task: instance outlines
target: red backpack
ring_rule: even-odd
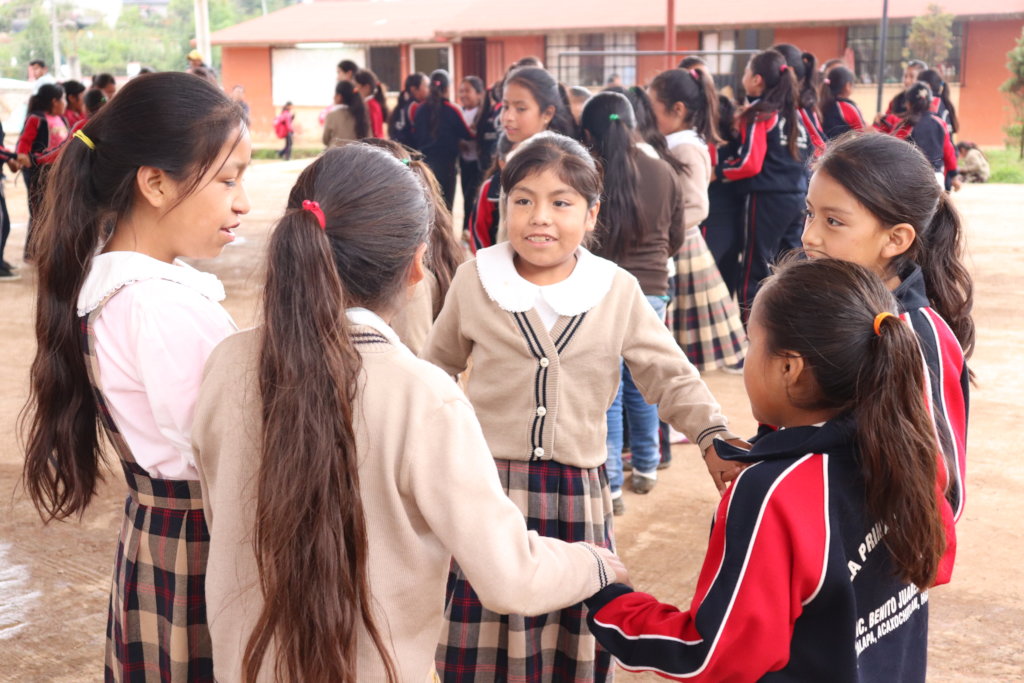
[[[289,122],[287,114],[283,112],[274,120],[274,132],[278,138],[283,138],[287,137],[289,130]]]

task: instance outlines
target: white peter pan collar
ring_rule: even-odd
[[[223,285],[215,275],[200,271],[177,259],[172,263],[167,263],[138,252],[124,251],[116,251],[94,255],[89,272],[78,296],[77,311],[79,316],[87,315],[122,287],[137,282],[154,279],[168,280],[190,288],[213,302],[221,302],[226,296]]]
[[[478,251],[476,258],[477,271],[485,291],[490,299],[502,309],[511,312],[525,312],[533,308],[538,292],[557,314],[569,317],[581,314],[596,306],[611,289],[618,266],[612,262],[596,256],[580,246],[576,251],[577,263],[569,277],[558,283],[542,287],[534,284],[521,277],[516,270],[513,262],[514,252],[510,243],[504,242]]]
[[[705,141],[692,129],[673,132],[666,137],[667,144],[670,149],[683,144],[689,144],[701,147],[706,147]]]

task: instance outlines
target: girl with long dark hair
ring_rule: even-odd
[[[209,538],[191,440],[194,411],[205,361],[215,345],[237,329],[220,303],[225,290],[215,276],[193,269],[178,258],[214,258],[234,237],[234,230],[250,207],[242,182],[252,149],[241,109],[218,88],[188,74],[170,72],[140,76],[132,81],[70,140],[52,169],[38,220],[38,297],[36,319],[37,352],[31,369],[31,392],[24,416],[28,430],[24,475],[26,490],[45,521],[79,516],[91,502],[104,475],[103,433],[118,457],[131,494],[125,500],[108,612],[105,675],[107,681],[214,681],[204,589]]]
[[[409,112],[413,104],[425,100],[429,93],[429,82],[426,74],[415,72],[408,75],[405,80],[395,108],[387,119],[388,134],[389,138],[410,147],[414,145],[413,128]]]
[[[859,108],[854,101],[850,99],[855,81],[855,76],[846,66],[837,66],[830,70],[825,76],[822,83],[820,100],[825,134],[828,140],[834,139],[851,130],[861,131],[865,129],[865,123]]]
[[[797,80],[799,113],[814,149],[814,155],[819,156],[824,149],[826,140],[820,112],[817,78],[816,58],[813,53],[803,51],[791,44],[775,44],[771,49],[781,52]]]
[[[357,90],[363,99],[366,106],[370,122],[371,136],[377,138],[384,138],[384,122],[388,117],[388,108],[384,89],[375,73],[367,69],[358,70],[353,78]]]
[[[906,111],[904,117],[892,128],[890,135],[913,142],[922,152],[931,164],[938,184],[945,189],[952,187],[960,188],[960,182],[957,176],[957,156],[950,132],[945,123],[939,116],[932,112],[931,106],[933,95],[927,83],[917,81],[906,92]]]
[[[370,136],[371,130],[370,121],[365,102],[353,83],[349,81],[338,81],[335,88],[335,104],[326,116],[322,138],[324,145],[328,148],[345,141],[363,139]]]
[[[44,84],[30,99],[28,105],[28,115],[17,143],[16,150],[25,182],[28,198],[29,218],[26,235],[25,257],[28,261],[34,254],[34,230],[40,209],[45,172],[55,158],[54,151],[67,139],[69,127],[64,114],[66,106],[62,86],[55,84]]]
[[[796,76],[783,55],[775,50],[766,50],[754,56],[745,67],[742,83],[749,102],[737,121],[742,145],[734,157],[719,160],[714,175],[730,182],[742,182],[746,198],[745,240],[742,270],[736,289],[744,322],[760,283],[768,274],[770,265],[782,252],[798,244],[803,218],[803,204],[807,186],[807,164],[811,151],[808,134],[800,116]]]
[[[453,208],[456,186],[457,165],[459,157],[459,145],[461,141],[470,140],[475,136],[461,109],[449,100],[451,80],[446,70],[436,70],[430,76],[430,93],[423,103],[414,104],[410,110],[413,127],[414,148],[422,152],[425,160],[440,184],[446,205],[449,211]]]
[[[542,613],[582,600],[625,571],[611,553],[586,544],[568,544],[531,533],[515,505],[504,494],[473,408],[450,378],[407,350],[388,323],[423,274],[433,204],[417,173],[385,150],[356,142],[328,150],[300,174],[268,246],[261,326],[228,338],[211,356],[198,405],[194,441],[212,533],[206,591],[217,678],[224,681],[426,681],[432,677],[437,634],[441,631],[445,584],[453,557],[472,579],[485,605],[501,613]]]
[[[670,679],[692,681],[820,680],[925,682],[927,669],[928,589],[937,583],[946,540],[937,506],[934,428],[920,398],[926,384],[917,341],[911,327],[897,315],[897,304],[874,272],[842,260],[791,260],[764,282],[756,298],[748,326],[751,344],[743,376],[754,418],[783,428],[762,436],[749,452],[722,443],[718,453],[747,465],[720,502],[693,598],[682,610],[617,583],[588,600],[588,624],[600,643],[629,671],[653,670]]]
[[[717,156],[717,146],[722,140],[718,133],[718,99],[712,79],[705,69],[698,67],[688,70],[674,69],[658,74],[650,86],[655,116],[671,151],[686,169],[681,176],[683,189],[685,237],[683,246],[673,257],[675,274],[670,286],[670,325],[680,346],[698,369],[703,371],[741,364],[744,355],[745,337],[738,310],[722,278],[700,229],[709,214],[709,187],[713,165],[712,152]]]
[[[925,400],[934,422],[941,456],[937,488],[945,493],[941,507],[950,540],[939,581],[948,581],[955,553],[954,522],[960,518],[964,503],[970,372],[965,361],[974,350],[975,328],[971,315],[974,287],[964,264],[964,239],[962,221],[947,194],[934,179],[932,165],[915,146],[888,136],[850,134],[831,144],[817,165],[806,200],[807,214],[802,243],[809,257],[824,256],[851,261],[871,269],[887,283],[899,302],[901,313],[917,334],[927,372],[928,385]]]
[[[684,237],[683,204],[679,178],[670,165],[645,149],[637,130],[632,106],[624,95],[606,91],[594,95],[585,105],[581,117],[583,137],[603,171],[604,192],[595,230],[593,253],[613,261],[636,277],[646,298],[660,319],[664,322],[668,299],[669,281],[666,263],[682,246]],[[658,436],[659,428],[657,406],[648,404],[634,383],[628,367],[622,364],[622,379],[616,397],[607,413],[608,433],[608,459],[606,465],[615,515],[624,513],[622,456],[624,419],[628,419],[633,470],[632,485],[634,492],[646,494],[654,487],[660,460]]]

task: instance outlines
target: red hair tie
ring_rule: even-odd
[[[315,216],[321,229],[325,231],[326,225],[325,216],[318,202],[310,200],[303,200],[302,205],[302,209],[311,213]]]
[[[785,64],[785,63],[781,65],[779,71],[781,72],[779,73],[785,72],[788,68],[788,64]]]
[[[701,79],[696,69],[691,69],[690,68],[689,73],[695,80],[700,81],[701,81]]]

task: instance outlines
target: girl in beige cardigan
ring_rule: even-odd
[[[605,469],[605,416],[620,382],[620,359],[624,358],[642,395],[704,451],[710,472],[720,487],[733,470],[710,452],[713,439],[731,437],[717,403],[652,308],[632,275],[580,246],[594,227],[600,207],[601,180],[594,161],[579,143],[554,133],[542,133],[523,143],[502,172],[509,241],[478,251],[476,260],[460,267],[422,355],[453,375],[463,372],[473,357],[467,391],[482,425],[504,488],[526,517],[529,527],[546,536],[610,546],[612,504]],[[585,611],[581,604],[537,618],[505,617],[487,609],[480,589],[467,569],[456,565],[437,660],[445,681],[605,681],[610,667],[609,655],[597,649],[584,621]]]
[[[426,681],[434,676],[433,656],[444,607],[444,588],[452,556],[469,573],[488,607],[499,612],[542,613],[577,602],[625,574],[609,552],[583,543],[567,544],[529,532],[517,508],[504,494],[472,407],[448,376],[410,353],[386,322],[422,275],[430,211],[426,189],[414,171],[386,152],[360,143],[330,149],[300,175],[269,245],[262,326],[227,339],[211,355],[196,412],[193,440],[211,537],[206,587],[215,674],[221,681]]]

